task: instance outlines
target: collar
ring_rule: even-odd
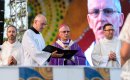
[[[66,40],[68,41],[64,41],[60,40],[63,44],[69,44],[70,43],[70,39]]]
[[[4,44],[5,45],[13,48],[14,47],[19,47],[17,46],[18,42],[16,40],[15,42],[11,44],[9,41],[5,41]]]
[[[116,39],[115,38],[114,36],[113,38],[109,40],[110,39],[104,38],[105,43],[106,42],[112,42]]]
[[[37,34],[39,34],[39,32],[33,27],[29,28]]]
[[[55,42],[58,44],[62,47],[64,48],[64,44],[62,43],[60,39],[59,39]],[[68,46],[70,47],[71,46],[75,43],[70,39],[70,42]]]

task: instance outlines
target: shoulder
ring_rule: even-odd
[[[121,43],[119,42],[121,42],[119,38],[118,37],[114,37],[114,41],[117,42]]]
[[[71,40],[72,43],[74,44],[78,44],[78,42],[76,41]]]
[[[115,40],[121,41],[120,40],[118,37],[115,37]]]
[[[57,42],[55,42],[51,45],[56,46],[61,45]]]
[[[25,34],[34,34],[34,32],[30,29],[29,29],[25,31]]]
[[[1,47],[8,46],[8,41],[5,41],[1,46]]]
[[[102,37],[99,41],[99,43],[105,42],[106,38],[104,37],[103,39]]]
[[[23,38],[30,37],[32,37],[36,35],[31,29],[27,29],[29,30],[26,30],[23,36]]]
[[[77,41],[70,40],[70,44],[72,45],[76,45],[79,46]]]

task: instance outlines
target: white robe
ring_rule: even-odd
[[[119,39],[126,42],[130,44],[130,12],[123,27],[120,34]],[[130,57],[123,66],[122,69],[121,78],[124,80],[130,80]]]
[[[96,42],[95,41],[93,42],[92,43],[84,53],[85,53],[85,56],[88,61],[91,67],[92,66],[93,66],[91,55],[94,48]]]
[[[22,65],[22,64],[24,60],[24,54],[22,46],[20,43],[21,42],[16,41],[16,42],[12,44],[7,41],[5,41],[2,45],[1,50],[2,48],[1,55],[1,65],[6,66],[8,65],[8,59],[11,55],[12,56],[16,59],[17,63],[17,65]]]
[[[30,29],[26,31],[23,36],[22,43],[25,53],[24,51],[25,62],[24,60],[24,66],[41,66],[46,64],[47,63],[47,59],[49,58],[51,54],[47,52],[42,51],[45,47],[45,43],[43,38],[41,34],[40,32],[40,34],[36,34],[33,30]]]
[[[109,57],[110,50],[111,51],[112,51],[116,53],[116,57],[119,64],[120,64],[120,50],[121,44],[120,40],[119,40],[115,37],[111,40],[107,40],[109,39],[104,38],[99,41],[99,43],[95,44],[94,50],[92,52],[92,61],[94,66],[101,67],[110,67],[112,66],[107,66],[108,61]]]

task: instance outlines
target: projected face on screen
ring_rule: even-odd
[[[121,8],[120,4],[118,0],[88,0],[88,12],[87,19],[90,27],[93,31],[95,36],[96,41],[97,41],[104,37],[103,30],[103,28],[102,30],[104,24],[109,23],[113,24],[115,31],[115,35],[118,36],[119,34],[119,30],[123,23],[124,16],[122,12],[121,14]]]

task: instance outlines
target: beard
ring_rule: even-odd
[[[11,35],[11,36],[8,37],[9,40],[16,40],[16,36]]]

